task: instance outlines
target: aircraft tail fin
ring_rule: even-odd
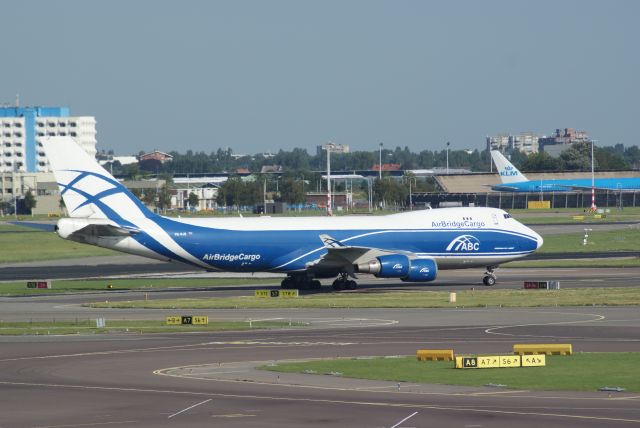
[[[102,167],[70,137],[51,137],[43,140],[43,147],[51,166],[70,217],[83,218],[110,219],[120,225],[128,225],[131,219],[155,216],[144,204]]]
[[[492,150],[491,155],[495,164],[501,180],[504,184],[527,181],[529,180],[512,164],[504,156],[501,152],[496,150]]]

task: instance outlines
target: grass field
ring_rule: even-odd
[[[93,246],[69,241],[62,239],[52,232],[46,232],[31,228],[12,225],[0,225],[0,263],[21,262],[40,260],[49,260],[81,257],[104,256],[122,254],[114,251]]]
[[[619,230],[597,231],[589,231],[588,244],[583,246],[584,232],[545,236],[543,246],[536,252],[543,253],[554,253],[579,252],[579,253],[600,252],[637,251],[640,255],[640,228],[637,227],[633,228],[630,227]]]
[[[106,320],[106,328],[96,328],[96,321],[84,319],[73,322],[63,321],[41,322],[4,322],[0,320],[0,335],[48,335],[71,334],[93,334],[116,333],[136,333],[140,334],[151,333],[192,332],[260,329],[290,327],[300,327],[304,325],[296,322],[264,321],[211,322],[207,325],[165,325],[165,321],[127,320]]]
[[[640,287],[622,287],[620,288],[582,288],[554,290],[506,290],[492,289],[457,291],[457,303],[448,303],[449,291],[426,291],[367,293],[321,294],[309,295],[291,299],[244,297],[222,298],[121,301],[117,302],[99,302],[88,305],[97,308],[179,308],[183,309],[250,308],[407,308],[506,307],[527,307],[613,305],[640,305]]]
[[[511,268],[578,268],[582,267],[599,268],[627,268],[640,267],[640,257],[626,257],[624,258],[611,258],[589,259],[570,259],[523,261],[516,261],[503,264],[500,267]]]
[[[110,291],[129,290],[150,291],[159,289],[176,288],[201,288],[242,285],[279,284],[280,280],[276,278],[201,278],[188,278],[182,279],[153,277],[155,278],[127,279],[72,280],[54,280],[52,289],[26,289],[26,281],[6,283],[0,283],[0,296],[35,295],[48,294],[52,293]],[[109,284],[112,288],[108,289]]]
[[[419,362],[415,357],[397,358],[353,359],[320,360],[295,363],[281,363],[274,366],[265,366],[261,369],[283,372],[306,373],[314,372],[318,374],[339,373],[346,377],[402,382],[456,385],[479,386],[490,384],[501,384],[511,389],[593,391],[606,386],[623,388],[630,392],[640,392],[640,353],[577,353],[570,356],[546,356],[546,367],[495,369],[453,369],[453,362]]]
[[[640,221],[640,207],[626,207],[622,210],[610,206],[609,212],[605,212],[603,218],[595,218],[592,213],[587,212],[580,208],[574,208],[532,209],[508,209],[507,211],[520,221],[533,224],[547,221],[551,223],[560,222],[580,223],[583,222],[593,222],[597,223],[616,222]],[[584,220],[574,220],[572,216],[585,216]],[[608,209],[605,206],[600,208]]]

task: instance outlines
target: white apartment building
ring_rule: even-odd
[[[0,172],[26,172],[30,173],[47,172],[51,170],[41,144],[42,139],[52,136],[68,136],[74,139],[90,156],[95,157],[96,151],[96,121],[94,117],[88,116],[68,116],[68,108],[64,107],[0,107]]]

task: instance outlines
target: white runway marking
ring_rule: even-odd
[[[417,411],[406,417],[394,425],[389,428],[395,428],[399,426],[401,424],[407,420],[411,418],[417,414],[419,413]]]
[[[173,414],[168,416],[169,419],[174,417],[189,410],[206,403],[212,401],[212,399],[208,399],[203,401],[188,407]]]
[[[507,336],[515,336],[514,334],[506,333],[501,333],[494,331],[502,329],[518,327],[539,326],[554,325],[558,325],[575,324],[597,322],[606,319],[606,317],[602,315],[594,314],[578,314],[584,316],[591,316],[595,318],[591,319],[572,321],[562,321],[546,323],[539,323],[519,324],[503,326],[499,326],[485,329],[486,334],[502,335]],[[519,334],[516,336],[523,337],[546,337],[539,335],[525,335]],[[576,314],[564,313],[571,315],[576,315]],[[556,337],[554,336],[547,336],[550,337]]]

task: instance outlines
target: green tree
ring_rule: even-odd
[[[148,206],[156,206],[156,202],[157,194],[158,192],[156,188],[145,188],[142,194],[142,201]]]
[[[32,214],[32,210],[36,207],[37,203],[37,202],[34,196],[31,191],[32,190],[29,190],[25,193],[24,198],[24,207],[26,211],[27,214]]]
[[[291,204],[297,204],[305,202],[305,197],[303,189],[304,185],[302,180],[296,179],[295,175],[289,174],[284,176],[279,185],[280,195],[279,199],[284,202]]]
[[[581,142],[579,143],[574,143],[571,148],[564,151],[560,154],[560,160],[563,162],[562,169],[567,170],[591,170],[591,144]],[[594,163],[595,167],[598,168],[597,158]]]
[[[548,153],[544,152],[540,152],[536,153],[533,153],[526,157],[526,159],[520,164],[520,169],[527,171],[556,171],[562,169],[562,162],[557,158],[552,157]]]
[[[391,205],[400,206],[404,206],[406,200],[408,196],[408,187],[390,177],[384,177],[381,179],[377,178],[373,184],[374,203],[381,207],[387,207]]]
[[[188,203],[191,208],[195,208],[198,206],[199,200],[198,196],[195,193],[191,192],[190,192],[188,196]]]
[[[171,187],[169,181],[165,181],[164,185],[158,190],[157,195],[157,209],[164,211],[170,207],[172,194]]]

